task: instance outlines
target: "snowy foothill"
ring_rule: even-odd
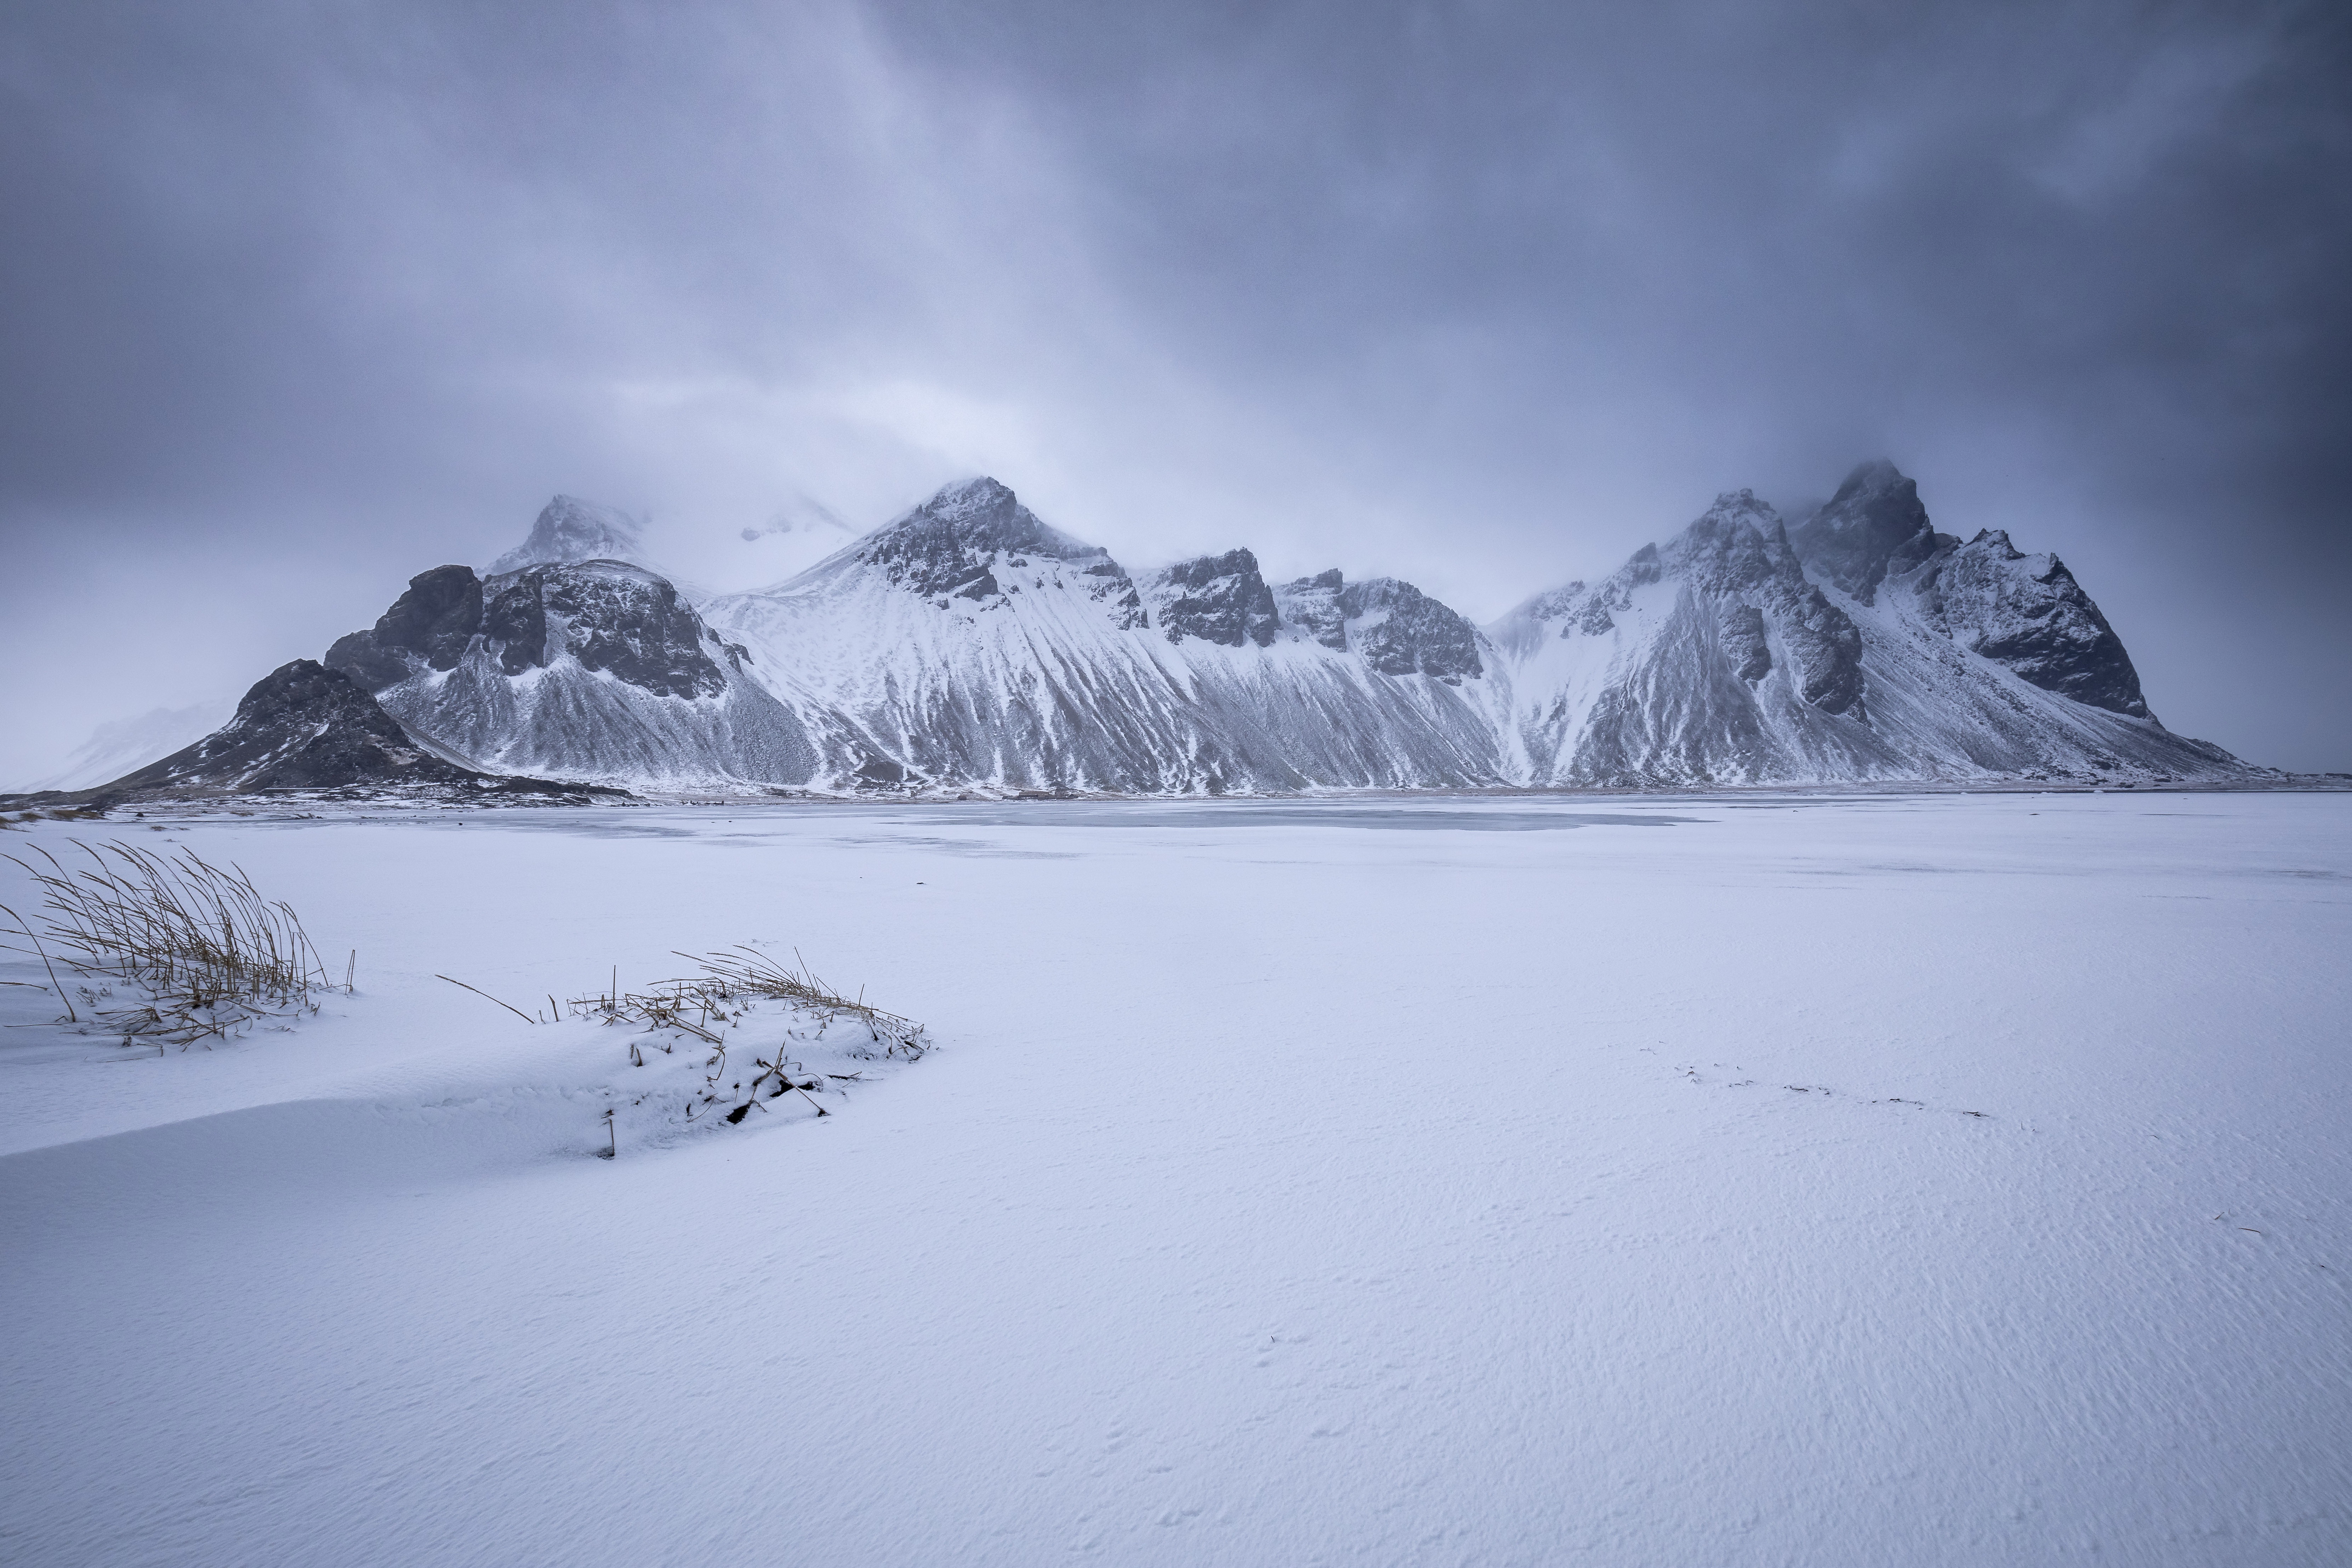
[[[0,1015],[0,1560],[34,1564],[880,1563],[2337,1563],[2352,1548],[2352,796],[2134,794],[1610,795],[395,811],[299,819],[231,813],[24,825],[0,849],[122,837],[241,867],[355,983],[214,1047],[130,1048],[55,1026],[39,964],[6,954]],[[737,1124],[682,1118],[699,1061],[570,1007],[741,943],[927,1026],[928,1055],[875,1058],[770,1001],[727,1023],[750,1060],[783,1046],[817,1091],[776,1097]],[[0,901],[26,908],[25,879],[0,864]]]

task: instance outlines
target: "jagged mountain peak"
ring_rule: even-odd
[[[2056,554],[2021,552],[2004,530],[1983,530],[1963,546],[1948,535],[1937,535],[1938,547],[1914,579],[1921,610],[1941,629],[1971,650],[2007,666],[2033,685],[2089,706],[2153,721],[2133,661],[2101,611]]]
[[[923,596],[993,597],[1000,592],[992,569],[1034,555],[1070,563],[1093,563],[1125,583],[1125,574],[1101,548],[1086,544],[1046,525],[1022,503],[1011,488],[984,476],[953,482],[809,574],[812,577],[847,559],[882,568],[892,582]]]
[[[2126,717],[2152,720],[2134,665],[2102,613],[2057,556],[2020,552],[2005,530],[1981,530],[1966,543],[1934,528],[1914,482],[1885,458],[1857,466],[1827,505],[1788,536],[1809,575],[1867,608],[1887,595],[1891,605],[2045,690]]]
[[[817,761],[799,718],[748,676],[751,654],[711,629],[667,578],[643,566],[603,558],[535,565],[483,580],[464,565],[421,573],[373,628],[339,638],[324,662],[374,695],[387,712],[457,756],[481,764],[583,777],[662,777],[790,784],[807,780]]]
[[[1914,481],[1901,473],[1890,460],[1880,458],[1855,467],[1827,504],[1790,533],[1790,542],[1807,567],[1817,576],[1866,605],[1874,603],[1877,589],[1887,576],[1915,570],[1949,539],[1935,533]]]
[[[1823,744],[1841,744],[1811,713],[1867,725],[1861,639],[1852,622],[1805,576],[1777,510],[1746,489],[1723,492],[1704,513],[1661,546],[1644,544],[1612,576],[1588,588],[1574,584],[1535,597],[1493,627],[1488,635],[1521,667],[1517,680],[1528,681],[1530,660],[1549,668],[1517,697],[1525,704],[1522,733],[1540,772],[1586,782],[1700,778],[1727,764],[1754,777]],[[1536,694],[1558,683],[1549,700]]]
[[[1264,578],[1254,552],[1244,547],[1178,563],[1147,575],[1142,585],[1144,596],[1152,608],[1153,620],[1171,643],[1192,636],[1213,643],[1239,647],[1245,641],[1263,647],[1271,645],[1281,622],[1274,594]]]
[[[1358,655],[1375,672],[1393,676],[1426,675],[1451,685],[1486,675],[1479,632],[1465,617],[1402,579],[1381,577],[1348,581],[1337,568],[1282,584],[1273,591],[1284,628],[1334,650]]]
[[[1610,577],[1591,584],[1579,580],[1531,596],[1488,628],[1488,636],[1515,646],[1525,642],[1539,626],[1564,622],[1557,635],[1601,635],[1613,629],[1612,613],[1629,607],[1633,592],[1663,581],[1688,579],[1700,587],[1731,590],[1753,586],[1773,579],[1803,581],[1779,512],[1748,489],[1722,492],[1704,513],[1665,542],[1642,544]]]
[[[1742,489],[1719,493],[1706,513],[1691,526],[1696,529],[1704,528],[1720,531],[1742,525],[1766,531],[1780,523],[1779,513],[1769,503],[1757,497],[1751,489]]]
[[[1391,676],[1425,675],[1452,685],[1485,676],[1478,632],[1465,617],[1402,579],[1380,577],[1346,583],[1338,595],[1349,649],[1361,656],[1373,670]]]
[[[1802,577],[1779,512],[1748,489],[1722,493],[1704,514],[1666,543],[1654,558],[1664,575],[1693,577],[1713,585],[1736,586],[1755,584],[1774,577]],[[1645,564],[1638,552],[1627,569],[1640,573]]]
[[[949,536],[966,548],[1040,552],[1059,557],[1097,552],[1095,549],[1048,526],[1020,500],[1014,490],[991,477],[982,476],[950,483],[867,538],[877,548],[898,541]]]
[[[639,561],[644,523],[622,511],[566,494],[558,494],[541,510],[523,544],[500,556],[488,569],[488,575],[500,575],[534,566],[602,559]]]
[[[377,692],[428,671],[446,673],[470,657],[488,658],[511,678],[568,656],[583,668],[666,698],[718,697],[729,686],[721,658],[740,669],[743,651],[717,641],[667,580],[643,566],[603,559],[535,565],[481,581],[467,566],[444,566],[418,575],[372,630],[346,635],[329,650],[327,663]]]
[[[917,510],[952,519],[1004,514],[1017,510],[1020,504],[1015,491],[992,476],[982,475],[948,482]]]
[[[1830,504],[1838,505],[1861,498],[1900,493],[1916,500],[1916,483],[1902,472],[1891,459],[1877,457],[1856,464],[1842,481]]]

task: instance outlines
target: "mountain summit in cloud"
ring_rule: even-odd
[[[643,524],[625,512],[560,493],[542,509],[522,544],[500,556],[488,569],[494,576],[537,565],[558,564],[598,559],[636,561],[641,548]]]

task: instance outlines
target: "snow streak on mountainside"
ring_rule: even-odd
[[[684,784],[801,784],[812,777],[817,757],[797,717],[744,675],[750,654],[709,630],[668,582],[635,565],[599,560],[541,566],[478,580],[467,566],[445,566],[419,575],[373,629],[339,639],[326,663],[350,674],[413,730],[481,767],[596,780],[663,780]]]
[[[720,597],[706,607],[712,623],[755,650],[752,675],[795,710],[837,716],[830,772],[856,772],[857,745],[872,746],[923,782],[1160,793],[1468,785],[1505,781],[1497,743],[1502,694],[1476,677],[1423,675],[1402,652],[1379,669],[1363,657],[1283,625],[1255,557],[1246,549],[1171,566],[1137,580],[1106,552],[1047,528],[1003,485],[985,479],[950,487],[885,528],[777,588]]]

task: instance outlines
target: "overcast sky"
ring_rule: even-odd
[[[782,558],[740,536],[810,497],[864,530],[954,476],[992,472],[1054,523],[1138,563],[1248,543],[1272,571],[1400,574],[1482,621],[1557,582],[1601,574],[1743,485],[1786,508],[1823,497],[1853,461],[1884,454],[1915,477],[1939,528],[2060,552],[2124,636],[2165,722],[2271,765],[2352,770],[2352,30],[2342,5],[113,5],[7,3],[0,12],[0,786],[37,778],[102,721],[234,696],[268,669],[373,619],[415,572],[504,551],[558,489],[651,514],[655,552],[712,586],[747,586]]]

